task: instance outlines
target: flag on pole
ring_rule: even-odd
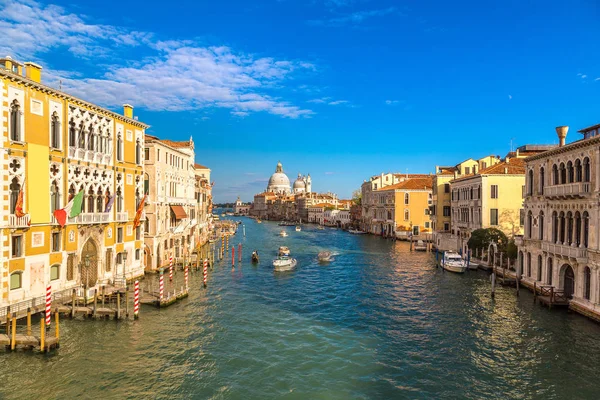
[[[106,203],[105,211],[103,212],[107,213],[111,211],[116,195],[113,195],[109,200],[107,204]]]
[[[16,217],[21,218],[28,214],[24,212],[23,207],[23,190],[21,186],[21,188],[18,195],[17,200],[15,204],[15,213]]]
[[[67,222],[67,218],[73,218],[77,216],[82,212],[83,198],[83,189],[62,209],[54,211],[54,215],[57,221],[62,228]]]
[[[144,204],[147,196],[147,193],[142,199],[139,204],[134,221],[133,226],[134,229],[138,227],[140,223],[141,216],[143,211]]]

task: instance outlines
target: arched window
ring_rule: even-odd
[[[117,143],[116,141],[117,151],[117,160],[119,161],[123,161],[122,148],[123,143],[121,134],[120,133],[117,137]]]
[[[13,290],[22,288],[22,271],[18,271],[11,274],[10,275],[10,290]]]
[[[564,212],[561,212],[559,215],[560,229],[559,227],[560,235],[560,243],[563,244],[565,243],[565,227],[566,229],[565,222],[565,216]]]
[[[519,251],[518,255],[519,263],[519,269],[518,273],[521,274],[525,273],[524,272],[524,265],[525,261],[524,259],[524,255],[522,251]]]
[[[542,281],[542,256],[540,255],[538,255],[537,262],[537,275],[536,277],[538,281]]]
[[[556,211],[554,211],[552,215],[552,239],[553,243],[558,243],[558,234],[559,226],[558,219],[558,215]]]
[[[405,210],[404,213],[404,220],[407,221],[409,220],[409,210]]]
[[[11,183],[9,187],[10,191],[10,214],[14,214],[15,212],[17,202],[21,188],[18,178],[14,177],[11,181]]]
[[[566,184],[567,180],[567,176],[565,164],[561,162],[560,167],[560,183],[562,184]]]
[[[583,245],[586,249],[588,247],[589,231],[589,215],[587,211],[586,210],[583,214]]]
[[[87,149],[91,151],[94,151],[95,147],[94,143],[95,137],[94,130],[92,126],[90,125],[87,137]]]
[[[584,269],[584,297],[586,300],[590,300],[591,277],[591,272],[590,268],[586,266]]]
[[[577,182],[581,182],[583,177],[582,165],[580,160],[578,158],[575,162],[575,181]]]
[[[568,161],[567,166],[567,175],[568,183],[573,183],[574,181],[574,172],[573,165],[571,161]]]
[[[95,193],[93,189],[93,188],[90,187],[89,191],[88,189],[87,208],[87,212],[89,213],[93,213],[94,211],[94,198]]]
[[[121,188],[119,187],[116,192],[117,213],[118,212],[122,212],[123,206],[123,199],[122,195]]]
[[[77,142],[77,131],[75,123],[73,119],[71,119],[69,123],[69,146],[74,147],[76,146]]]
[[[51,147],[54,148],[60,148],[60,125],[59,118],[57,112],[52,113],[51,122]]]
[[[106,211],[111,198],[111,194],[109,189],[108,188],[105,192],[105,199],[104,208],[103,212],[108,212],[110,211]]]
[[[137,139],[136,144],[136,155],[135,153],[136,159],[136,164],[139,165],[141,164],[141,144],[139,139]]]
[[[58,280],[60,277],[60,264],[55,264],[50,267],[50,280]]]
[[[57,210],[61,209],[60,202],[60,189],[57,183],[57,181],[53,181],[51,185],[50,191],[51,193],[51,213],[52,213]]]
[[[78,132],[79,140],[78,147],[82,149],[85,149],[85,132],[84,123],[82,122],[79,127],[79,134]]]
[[[531,253],[527,253],[527,277],[531,277]]]
[[[553,181],[553,185],[555,185],[559,184],[559,175],[558,168],[556,164],[554,164],[552,168]]]
[[[409,203],[409,193],[405,193],[404,198],[404,202],[407,206]]]
[[[547,264],[548,265],[547,272],[547,283],[550,285],[552,285],[553,279],[553,259],[551,258],[549,258]]]
[[[528,189],[527,193],[529,196],[533,195],[534,181],[534,174],[533,169],[530,169],[528,173]]]
[[[585,182],[589,182],[590,180],[590,162],[588,157],[585,157],[583,163],[583,181]]]
[[[538,218],[538,238],[541,240],[545,239],[544,238],[544,215],[543,211],[540,211]]]
[[[569,211],[566,216],[567,224],[567,245],[571,245],[573,241],[573,216],[571,212]]]
[[[580,246],[581,242],[581,231],[582,227],[581,220],[581,216],[579,212],[575,212],[575,240],[574,238],[576,246]]]
[[[103,213],[104,211],[104,202],[103,193],[101,188],[98,188],[96,195],[96,212],[99,213]]]
[[[543,194],[545,182],[545,171],[544,167],[542,167],[540,168],[539,179],[539,190],[541,191],[538,193],[543,195]]]
[[[531,238],[533,237],[532,232],[532,213],[530,210],[527,215],[527,225],[526,227],[527,231],[527,235],[530,239]]]
[[[14,100],[11,104],[10,111],[9,124],[10,134],[10,140],[15,141],[22,141],[21,130],[21,116],[20,105],[18,101]]]

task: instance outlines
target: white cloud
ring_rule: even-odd
[[[335,100],[337,101],[332,101],[327,104],[332,105],[340,105],[347,104],[350,102],[346,100]]]
[[[323,97],[321,98],[313,99],[306,101],[310,103],[320,104],[324,104],[336,106],[337,105],[346,105],[351,106],[349,101],[347,100],[334,100],[333,101],[331,97]]]
[[[596,78],[595,77],[595,81],[600,81],[600,77]]]
[[[379,17],[391,14],[397,11],[395,7],[388,7],[390,8],[359,11],[340,16],[327,19],[315,20],[310,20],[307,22],[311,25],[333,27],[339,27],[347,25],[358,25],[362,23],[366,20],[375,17]]]
[[[512,100],[513,96],[512,98],[512,95],[509,94],[508,97],[509,100]]]
[[[335,172],[328,171],[323,174],[328,175],[333,175],[334,173]]]
[[[121,64],[109,64],[113,58],[101,60],[106,65],[106,72],[96,77],[84,78],[72,72],[46,70],[44,82],[56,85],[61,79],[63,91],[107,107],[128,103],[151,110],[181,111],[213,107],[230,109],[233,115],[244,116],[254,112],[264,112],[289,118],[308,117],[315,113],[310,110],[301,108],[272,94],[273,90],[281,89],[284,83],[291,75],[317,69],[312,63],[302,61],[280,60],[270,57],[257,57],[239,52],[225,46],[200,46],[189,40],[174,41],[170,40],[158,41],[152,33],[133,31],[114,26],[89,24],[80,17],[54,5],[45,6],[31,0],[0,0],[0,54],[11,54],[20,58],[39,57],[50,51],[66,50],[76,56],[95,59],[132,46],[143,46],[143,51],[152,55],[141,60],[127,59]]]
[[[392,105],[397,104],[400,102],[397,100],[386,100],[385,103],[387,105]]]
[[[577,76],[578,76],[582,79],[586,79],[587,77],[587,75],[582,73],[578,73]]]

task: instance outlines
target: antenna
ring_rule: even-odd
[[[510,141],[510,152],[513,152],[513,142],[514,138],[511,138]]]

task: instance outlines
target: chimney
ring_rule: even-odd
[[[506,164],[509,164],[510,160],[510,157],[506,157],[506,161],[505,159]]]
[[[519,150],[517,147],[516,152],[516,158],[519,158]]]
[[[25,67],[26,77],[27,78],[35,82],[40,83],[41,81],[41,73],[42,67],[39,65],[32,62],[26,62],[24,63]]]
[[[133,119],[133,106],[129,104],[125,104],[123,105],[124,113],[123,111],[124,116],[128,118]]]
[[[508,167],[505,167],[504,170],[504,174],[508,174]]]
[[[561,147],[565,145],[565,141],[568,131],[569,127],[567,126],[560,126],[555,128],[559,139],[559,147]]]

